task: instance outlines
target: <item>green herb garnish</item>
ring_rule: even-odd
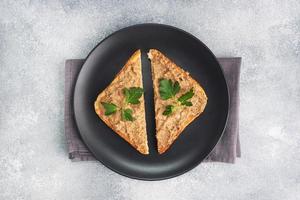
[[[131,109],[127,108],[128,109],[122,109],[121,114],[122,119],[125,121],[134,121],[134,119],[132,115],[133,111]]]
[[[194,105],[191,103],[193,102],[187,101],[183,102],[182,101],[181,105],[190,106]]]
[[[127,89],[129,88],[124,88],[123,91],[124,96],[125,94],[125,99],[126,103],[134,104],[138,104],[140,103],[139,99],[142,95],[143,93],[143,89],[138,87],[130,87],[132,88]]]
[[[167,105],[164,112],[163,111],[163,115],[169,116],[173,111],[174,107],[173,105]]]
[[[168,79],[170,80],[165,79],[161,79],[159,83],[159,92],[162,99],[165,100],[169,99],[173,97],[179,92],[180,88],[179,82],[177,81],[173,83],[172,80]]]
[[[160,79],[159,84],[159,91],[161,99],[165,100],[173,98],[176,103],[175,104],[178,102],[180,105],[167,105],[163,113],[163,115],[164,115],[168,116],[172,114],[176,108],[177,107],[181,105],[181,106],[191,106],[193,105],[191,101],[190,100],[194,95],[193,87],[192,89],[182,95],[177,99],[175,98],[176,94],[180,91],[181,88],[178,81],[173,82],[171,79]]]
[[[111,103],[101,102],[101,103],[103,106],[105,110],[105,115],[108,116],[116,112],[117,110],[117,106],[115,104]]]
[[[193,89],[189,89],[191,90],[187,92],[178,98],[178,101],[181,102],[181,105],[192,106],[192,103],[189,101],[188,100],[192,98],[194,96],[194,92]]]
[[[115,113],[119,110],[121,111],[121,116],[122,120],[127,121],[133,121],[136,119],[131,115],[133,114],[133,110],[129,108],[124,108],[129,104],[139,104],[140,102],[139,100],[140,98],[143,94],[143,89],[138,87],[131,87],[129,88],[125,88],[123,89],[123,93],[125,97],[124,105],[122,105],[119,109],[117,108],[119,107],[112,103],[102,102],[101,103],[103,106],[105,110],[105,115],[108,116]]]

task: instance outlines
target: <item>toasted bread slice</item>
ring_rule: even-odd
[[[185,128],[187,126],[204,111],[208,99],[203,89],[198,82],[193,79],[189,74],[174,63],[159,51],[154,49],[151,49],[148,54],[148,56],[151,61],[152,76],[153,82],[154,92],[155,110],[156,130],[156,134],[158,150],[160,154],[164,153],[174,142],[182,132]],[[172,99],[163,100],[160,95],[159,88],[159,81],[162,79],[170,79],[174,81],[178,81],[181,88],[174,98]],[[194,95],[189,101],[194,105],[190,106],[178,106],[179,108],[175,110],[171,114],[167,116],[163,114],[167,105],[178,104],[177,99],[191,89],[193,87]]]
[[[129,59],[125,65],[106,89],[99,94],[94,104],[94,107],[97,114],[109,127],[141,153],[144,154],[149,154],[147,139],[146,128],[145,113],[144,98],[143,96],[139,99],[140,103],[136,104],[128,104],[124,105],[125,98],[123,92],[123,88],[138,87],[143,88],[142,78],[141,63],[141,51],[137,50]],[[107,102],[115,104],[118,108],[118,111],[108,116],[105,115],[105,109],[102,102]],[[121,111],[119,110],[122,106],[123,109],[128,108],[132,110],[132,114],[134,118],[134,121],[127,121],[122,118]]]

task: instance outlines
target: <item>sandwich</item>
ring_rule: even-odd
[[[121,70],[114,79],[98,96],[94,104],[95,111],[101,120],[116,133],[125,140],[138,151],[143,154],[149,154],[147,139],[145,115],[145,107],[144,103],[141,64],[141,51],[137,50],[129,59]]]
[[[188,72],[184,71],[182,68],[178,66],[161,52],[155,49],[149,49],[148,57],[151,61],[151,66],[154,94],[155,115],[157,144],[159,155],[167,151],[187,126],[203,112],[206,106],[208,99],[205,92],[198,82],[190,76]]]

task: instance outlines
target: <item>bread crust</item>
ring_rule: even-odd
[[[141,51],[137,50],[129,59],[124,66],[118,73],[115,77],[114,79],[106,89],[99,94],[95,102],[94,103],[94,107],[95,111],[102,121],[115,132],[130,144],[137,150],[141,153],[144,154],[149,154],[149,149],[148,149],[146,129],[144,101],[144,96],[140,99],[141,113],[143,113],[142,119],[140,120],[140,124],[137,124],[137,126],[142,126],[141,129],[141,133],[133,135],[128,132],[129,123],[139,123],[135,121],[131,122],[132,121],[124,122],[120,121],[118,122],[123,124],[125,125],[121,129],[117,129],[115,124],[113,124],[109,117],[104,115],[103,107],[101,105],[101,101],[103,101],[103,98],[107,95],[106,92],[107,88],[111,87],[117,82],[118,78],[121,74],[126,72],[133,65],[140,65],[137,67],[141,68]],[[139,77],[140,81],[139,85],[133,85],[130,87],[142,87],[142,77]],[[141,76],[141,74],[136,74],[136,76]]]
[[[204,110],[206,106],[208,99],[203,89],[198,82],[191,77],[188,72],[185,71],[173,62],[159,51],[155,49],[150,49],[148,56],[151,61],[151,66],[153,83],[154,91],[155,111],[156,125],[156,136],[157,140],[158,152],[161,154],[170,148],[170,147],[186,127],[201,114]],[[188,85],[194,87],[195,94],[192,99],[197,107],[192,113],[187,112],[187,114],[183,116],[184,118],[177,121],[179,124],[174,125],[175,129],[174,131],[162,130],[169,126],[161,126],[161,120],[170,121],[172,120],[169,118],[173,118],[177,117],[174,115],[167,117],[162,115],[162,111],[158,104],[164,103],[164,101],[160,98],[158,90],[159,85],[158,80],[161,78],[169,78],[173,76],[175,80],[180,82],[181,79],[186,81]],[[163,77],[167,74],[169,74],[169,77]],[[190,109],[188,106],[182,109]],[[161,72],[161,76],[157,74]]]

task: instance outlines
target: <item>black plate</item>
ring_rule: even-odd
[[[199,164],[211,151],[218,141],[222,134],[227,120],[229,100],[227,85],[223,73],[215,56],[203,43],[189,33],[170,26],[157,24],[141,24],[122,29],[112,34],[95,47],[88,56],[79,74],[74,93],[74,106],[76,122],[81,135],[85,143],[98,160],[111,169],[128,177],[146,180],[157,180],[169,178],[179,175],[191,169]],[[189,125],[166,153],[159,155],[156,149],[153,92],[151,78],[150,63],[145,54],[151,48],[155,48],[161,51],[185,70],[189,71],[192,77],[200,83],[208,95],[208,103],[203,114]],[[111,81],[136,49],[142,49],[142,57],[146,110],[146,117],[150,151],[150,155],[146,156],[139,153],[102,122],[96,114],[94,110],[93,104],[97,96]]]

